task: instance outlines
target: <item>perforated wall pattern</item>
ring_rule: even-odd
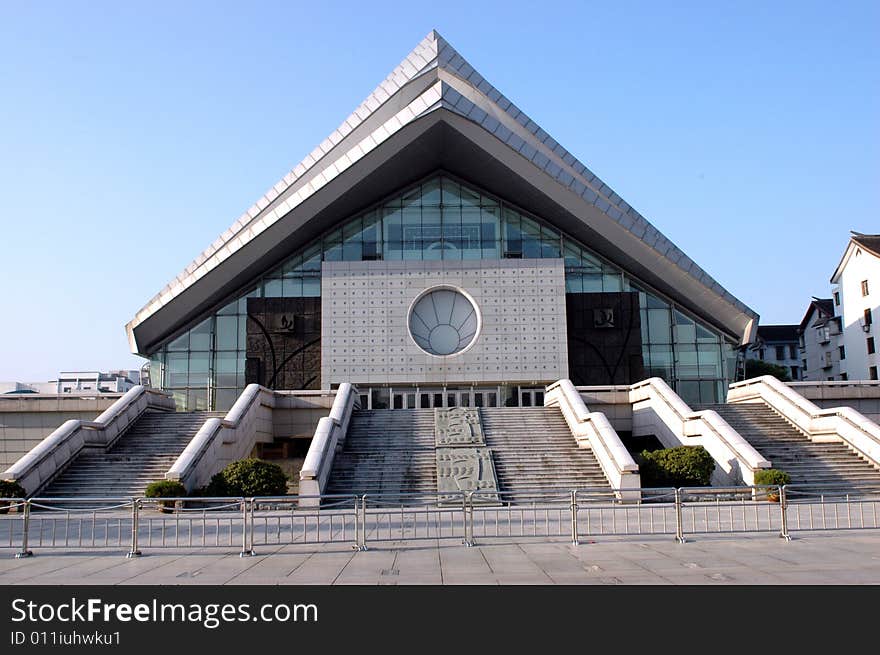
[[[322,266],[322,388],[342,382],[381,384],[425,384],[553,381],[568,375],[565,305],[564,261],[560,259],[324,262]],[[460,332],[459,344],[436,343],[434,349],[454,351],[445,356],[431,355],[430,333],[422,326],[421,334],[410,333],[411,310],[434,288],[463,291],[474,304],[474,330]]]

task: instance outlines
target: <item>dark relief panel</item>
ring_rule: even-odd
[[[600,293],[566,293],[566,304],[568,340],[569,374],[574,385],[631,384],[644,378],[638,293],[633,292],[604,292]]]
[[[321,341],[321,298],[248,298],[247,303],[247,343],[245,373],[246,383],[257,383],[273,389],[320,389]]]

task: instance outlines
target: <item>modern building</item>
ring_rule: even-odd
[[[813,297],[798,328],[800,343],[802,379],[813,381],[831,381],[841,379],[841,361],[846,358],[846,351],[842,343],[841,335],[842,333],[840,316],[835,316],[834,305],[832,298],[821,299]]]
[[[853,232],[845,251],[831,279],[837,312],[841,320],[841,354],[845,351],[846,357],[841,360],[840,368],[843,379],[856,380],[877,380],[880,360],[877,349],[877,331],[873,326],[875,317],[880,318],[880,243],[880,235],[869,235]]]
[[[714,402],[724,397],[739,346],[754,340],[758,317],[469,65],[442,37],[432,31],[342,124],[139,310],[126,328],[132,351],[150,359],[151,385],[171,391],[179,409],[228,409],[249,382],[277,389],[331,389],[346,381],[357,384],[366,407],[495,406],[541,404],[545,385],[560,378],[591,385],[632,383],[653,375],[664,378],[689,402]]]
[[[759,325],[756,340],[745,353],[748,359],[759,360],[787,368],[792,381],[801,380],[802,363],[798,325]]]

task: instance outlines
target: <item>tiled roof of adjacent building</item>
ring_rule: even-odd
[[[793,324],[789,325],[759,325],[758,330],[758,337],[765,342],[793,342],[798,340],[798,325]]]
[[[865,249],[880,257],[880,235],[868,235],[854,232],[852,235],[852,240]]]

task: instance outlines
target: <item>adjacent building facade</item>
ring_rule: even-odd
[[[834,302],[831,298],[822,299],[813,297],[798,328],[801,357],[802,380],[819,381],[841,380],[841,361],[846,358],[846,352],[841,340],[841,321],[839,316],[835,316]]]
[[[803,358],[800,349],[799,325],[759,325],[757,333],[757,339],[747,350],[746,355],[748,359],[760,360],[786,368],[789,373],[790,378],[794,381],[802,379]]]
[[[723,288],[603,182],[483,78],[437,32],[431,32],[346,121],[141,309],[126,327],[132,351],[149,358],[151,385],[172,391],[179,409],[228,409],[249,382],[281,389],[330,389],[343,382],[356,382],[367,407],[494,406],[540,404],[545,384],[566,376],[578,384],[625,384],[651,376],[662,376],[689,402],[714,402],[724,397],[738,347],[754,340],[758,316]]]
[[[846,355],[839,365],[843,379],[858,380],[877,380],[880,366],[880,356],[877,351],[877,330],[874,326],[874,318],[880,318],[880,235],[853,233],[840,262],[831,279],[841,329],[840,346]]]

